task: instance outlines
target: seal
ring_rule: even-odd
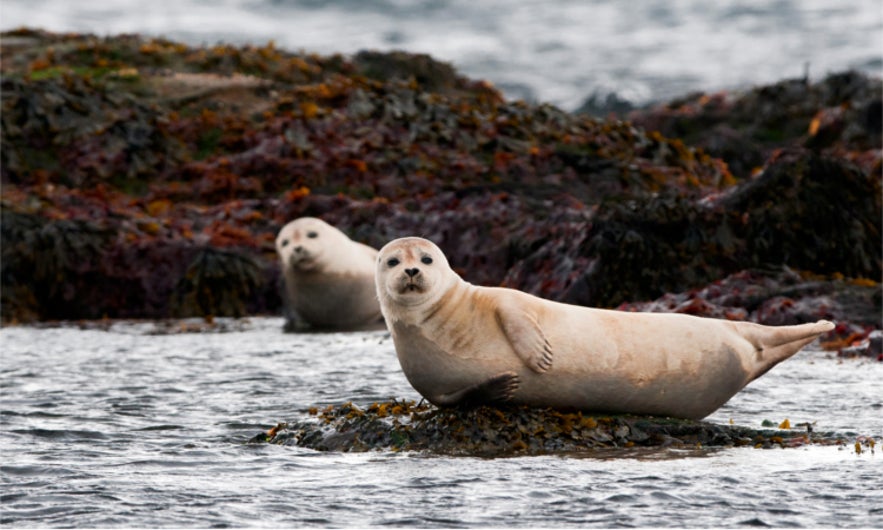
[[[403,372],[413,387],[430,402],[440,406],[468,406],[490,403],[508,403],[612,413],[627,413],[700,419],[715,411],[742,388],[834,326],[827,321],[791,326],[774,327],[678,314],[624,312],[571,305],[546,300],[513,289],[475,286],[464,281],[451,269],[444,254],[435,244],[422,238],[408,237],[389,242],[378,254],[376,278],[378,296]]]
[[[374,264],[377,254],[376,249],[350,239],[340,230],[317,218],[303,217],[290,222],[281,229],[275,242],[283,273],[287,303],[289,311],[287,329],[301,330],[309,328],[335,330],[382,329],[384,325],[376,295],[374,280]]]

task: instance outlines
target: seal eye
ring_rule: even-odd
[[[432,263],[433,262],[432,258],[428,256],[425,256],[421,258],[421,262],[428,265]]]
[[[310,231],[307,233],[307,237],[310,238],[314,238],[318,237],[318,233],[315,231]]]
[[[400,263],[399,259],[395,258],[390,258],[387,262],[388,267],[392,268],[396,266]]]
[[[287,239],[285,239],[281,241],[281,247],[285,247],[289,244],[289,240]]]

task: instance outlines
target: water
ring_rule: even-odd
[[[640,0],[632,3],[603,0],[508,1],[504,0],[383,0],[378,2],[298,0],[92,0],[83,3],[64,0],[3,0],[0,28],[7,29],[24,25],[54,30],[112,34],[128,32],[165,36],[195,45],[223,42],[263,44],[270,40],[287,49],[349,54],[364,49],[401,49],[428,54],[454,64],[466,76],[491,80],[510,97],[554,103],[566,110],[576,110],[588,96],[612,94],[636,104],[672,99],[694,90],[711,91],[744,87],[804,76],[807,63],[812,80],[852,67],[879,76],[883,70],[883,5],[877,0],[719,0]]]
[[[16,527],[113,527],[492,526],[496,527],[725,526],[880,527],[883,523],[883,460],[882,452],[855,454],[852,445],[763,450],[743,447],[716,451],[626,450],[587,456],[555,456],[482,459],[387,453],[331,454],[293,447],[242,444],[278,422],[305,418],[308,406],[418,397],[400,372],[391,341],[384,332],[304,335],[282,334],[282,318],[254,318],[240,321],[222,321],[232,332],[158,335],[156,323],[112,323],[105,329],[10,327],[0,329],[2,416],[0,435],[3,524]],[[709,419],[760,428],[761,421],[815,422],[817,431],[838,431],[851,442],[859,435],[883,436],[883,362],[833,359],[829,354],[808,351],[780,365],[740,393]]]

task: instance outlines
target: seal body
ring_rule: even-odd
[[[699,419],[714,411],[750,382],[834,326],[829,322],[777,327],[676,314],[632,313],[569,305],[542,299],[513,289],[480,287],[467,283],[451,270],[443,253],[432,243],[422,238],[403,238],[389,243],[380,251],[376,276],[378,296],[404,373],[416,390],[437,406],[502,402],[606,412],[632,413]]]
[[[382,329],[383,323],[374,285],[374,266],[377,250],[369,246],[351,240],[341,231],[317,218],[303,217],[289,223],[282,228],[276,238],[276,247],[283,273],[287,304],[290,312],[288,326],[295,329],[313,328],[335,330]]]

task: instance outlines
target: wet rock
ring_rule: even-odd
[[[789,325],[825,319],[872,327],[879,323],[881,303],[881,284],[870,280],[828,279],[810,275],[802,275],[790,268],[777,269],[755,269],[738,272],[705,286],[678,293],[667,293],[654,301],[624,303],[617,308],[626,311],[671,312],[732,320],[746,320],[768,325]]]
[[[883,270],[883,253],[880,246],[883,203],[880,179],[872,178],[848,162],[798,149],[783,152],[772,158],[760,176],[737,185],[718,195],[710,195],[694,201],[677,194],[660,194],[643,202],[628,202],[600,211],[593,222],[593,230],[578,251],[591,264],[563,296],[564,300],[577,304],[610,306],[638,298],[655,298],[666,292],[681,292],[747,268],[765,268],[782,264],[818,273],[843,275],[860,278],[880,278]]]
[[[602,96],[600,93],[594,93],[584,100],[580,107],[574,112],[577,114],[585,114],[596,117],[603,118],[610,116],[625,116],[635,109],[634,105],[626,99],[621,98],[617,93],[608,93]]]
[[[467,95],[471,92],[484,90],[487,97],[502,99],[489,83],[472,81],[460,76],[450,64],[438,61],[425,54],[414,54],[401,51],[381,52],[366,50],[353,55],[352,61],[357,72],[370,78],[383,82],[395,80],[414,81],[422,90],[449,95],[460,96]]]
[[[729,225],[746,243],[744,250],[754,263],[786,263],[791,267],[829,274],[837,272],[850,277],[880,278],[883,273],[881,262],[881,213],[883,209],[883,185],[879,178],[872,178],[850,163],[796,148],[782,151],[773,156],[759,176],[735,188],[719,199],[718,206],[727,212]]]
[[[240,316],[268,311],[266,306],[279,298],[274,283],[279,277],[265,270],[248,249],[238,248],[220,249],[206,245],[171,239],[146,241],[137,239],[136,233],[115,232],[102,223],[83,220],[51,220],[38,215],[4,210],[2,214],[2,300],[4,317],[17,321],[38,320],[74,320],[86,318],[161,318],[178,315],[195,316]]]
[[[832,341],[827,346],[828,349],[837,349],[838,356],[849,358],[868,358],[883,362],[883,331],[878,329],[862,333],[861,331],[852,333],[844,339]]]
[[[880,110],[883,91],[880,82],[859,72],[832,73],[815,84],[804,79],[786,80],[742,92],[709,94],[698,93],[649,109],[639,109],[629,114],[629,119],[646,129],[659,131],[666,136],[682,138],[688,144],[701,147],[710,154],[726,161],[733,174],[740,178],[749,177],[777,149],[788,146],[805,146],[823,154],[830,154],[858,161],[865,171],[880,174],[881,115]]]
[[[607,449],[636,447],[713,448],[749,445],[770,446],[774,443],[796,446],[808,443],[837,443],[835,435],[812,433],[802,430],[761,430],[680,419],[618,415],[612,416],[523,407],[496,408],[484,406],[473,409],[441,409],[422,403],[394,400],[360,407],[351,403],[309,411],[314,418],[279,424],[268,432],[256,435],[248,442],[298,446],[323,451],[415,451],[439,454],[492,457],[522,455],[583,453]]]

